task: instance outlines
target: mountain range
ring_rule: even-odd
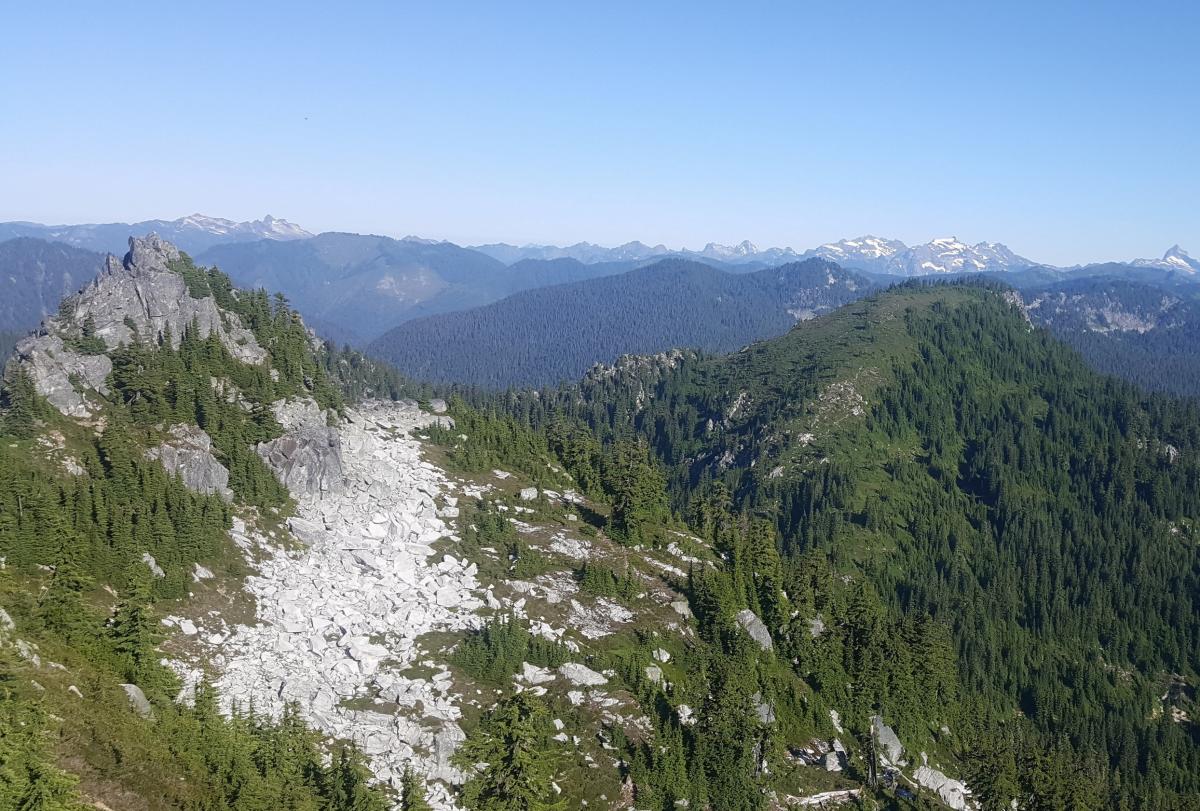
[[[952,237],[936,239],[923,245],[907,246],[900,241],[866,236],[827,244],[802,252],[787,248],[760,249],[748,240],[732,245],[709,243],[699,251],[683,249],[671,250],[662,245],[651,247],[635,241],[609,250],[590,243],[581,243],[563,248],[539,245],[519,247],[506,244],[483,245],[474,248],[506,263],[528,258],[570,257],[583,262],[610,261],[614,259],[644,259],[669,255],[716,260],[735,265],[770,265],[816,257],[830,260],[849,268],[890,275],[912,276],[969,271],[1005,271],[1033,266],[1037,263],[1017,255],[1003,245],[996,243],[965,244]]]
[[[681,258],[667,258],[623,274],[527,290],[482,307],[410,320],[382,335],[369,345],[369,351],[417,379],[497,388],[551,385],[578,377],[595,363],[611,363],[622,354],[648,354],[685,346],[712,352],[729,351],[762,339],[782,335],[796,323],[896,283],[895,276],[866,275],[817,258],[748,273],[720,270]],[[1078,350],[1093,367],[1153,390],[1200,396],[1200,284],[1194,275],[1157,266],[1106,264],[1068,271],[1042,267],[1004,272],[959,272],[918,277],[925,282],[991,279],[1016,291],[1032,320]]]
[[[181,250],[194,254],[221,243],[261,240],[292,240],[309,238],[312,234],[289,222],[268,215],[260,220],[241,222],[198,214],[172,220],[150,220],[133,223],[81,224],[73,225],[45,225],[29,222],[0,222],[0,241],[18,237],[33,237],[99,252],[121,255],[125,252],[128,238],[153,233],[176,244]]]
[[[797,318],[849,300],[875,286],[892,284],[899,276],[874,272],[856,279],[851,290],[795,275],[794,269],[774,276],[754,262],[729,260],[765,254],[747,243],[730,249],[709,245],[701,256],[650,257],[586,263],[574,258],[522,259],[508,265],[474,250],[432,240],[328,233],[314,237],[225,243],[201,252],[197,261],[222,267],[239,285],[281,292],[305,315],[310,325],[335,342],[367,346],[418,378],[489,386],[544,385],[576,377],[594,363],[609,362],[624,353],[662,351],[679,345],[722,351],[785,332]],[[1062,269],[1041,265],[1028,266],[998,245],[967,246],[948,239],[909,249],[897,241],[865,237],[819,246],[810,259],[832,260],[842,267],[903,268],[906,263],[936,264],[946,270],[923,278],[989,275],[1019,289],[1032,305],[1056,284],[1062,293],[1054,307],[1031,306],[1030,316],[1083,353],[1094,366],[1152,389],[1200,395],[1192,370],[1200,354],[1190,337],[1200,328],[1200,315],[1189,304],[1196,295],[1194,260],[1176,245],[1160,259]],[[49,313],[58,299],[89,281],[104,261],[100,253],[23,236],[0,244],[0,352],[7,353],[20,334]],[[1146,321],[1145,303],[1156,300],[1157,291],[1179,304]],[[634,258],[653,251],[629,248],[622,255]],[[1146,323],[1145,329],[1125,329],[1122,325]],[[794,301],[801,295],[810,297],[810,306]],[[776,276],[789,282],[762,284]],[[1101,304],[1088,291],[1107,297]]]

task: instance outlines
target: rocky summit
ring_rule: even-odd
[[[120,260],[109,254],[101,274],[79,293],[64,300],[58,314],[45,320],[38,332],[17,343],[15,360],[28,370],[39,393],[64,415],[83,418],[94,413],[89,394],[107,394],[106,379],[113,366],[105,352],[137,339],[159,341],[166,339],[177,347],[186,329],[194,323],[203,339],[215,332],[234,359],[257,365],[266,359],[266,353],[234,313],[219,309],[213,296],[193,297],[183,276],[171,268],[183,258],[177,248],[152,234],[144,238],[129,238],[129,252]],[[81,336],[94,340],[91,347],[81,346]],[[79,334],[86,324],[87,336]]]

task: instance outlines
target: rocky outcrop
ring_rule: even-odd
[[[569,662],[562,664],[557,671],[574,686],[599,686],[607,684],[607,678],[601,674],[579,663]]]
[[[760,618],[749,609],[743,609],[734,617],[737,623],[763,650],[768,651],[773,648],[773,641],[767,628]]]
[[[126,694],[131,707],[137,714],[144,718],[150,718],[153,713],[151,705],[141,688],[134,684],[125,683],[120,685]]]
[[[104,395],[109,392],[104,382],[112,369],[111,360],[105,355],[86,355],[75,351],[67,346],[59,335],[47,331],[45,326],[43,332],[25,338],[17,344],[12,363],[19,363],[30,376],[37,390],[52,406],[65,415],[80,418],[91,416],[92,410],[85,393],[91,391]]]
[[[185,486],[195,492],[207,494],[218,494],[227,501],[232,500],[233,492],[228,486],[229,472],[212,454],[212,441],[208,434],[196,426],[178,424],[171,427],[168,432],[172,438],[146,451],[147,458],[159,460],[169,474],[179,476]]]
[[[248,364],[259,364],[266,360],[268,354],[257,343],[252,333],[244,328],[235,314],[221,311],[213,297],[192,298],[182,275],[172,269],[182,258],[177,248],[152,234],[143,238],[129,238],[130,249],[122,261],[110,254],[100,275],[77,296],[67,300],[66,304],[72,323],[81,324],[90,317],[94,323],[96,335],[104,340],[109,349],[132,342],[136,336],[143,340],[161,340],[169,331],[174,346],[178,346],[185,330],[194,322],[202,339],[215,332],[233,357]]]
[[[188,326],[195,323],[203,339],[215,332],[233,357],[249,364],[261,364],[268,355],[234,313],[222,311],[212,296],[193,298],[182,275],[173,269],[182,258],[176,248],[152,234],[144,238],[129,238],[130,249],[122,261],[110,254],[101,273],[84,290],[64,301],[60,313],[45,320],[38,332],[18,343],[14,359],[30,373],[36,388],[57,410],[71,417],[87,417],[93,413],[85,395],[90,391],[106,394],[105,379],[113,367],[105,354],[87,354],[74,350],[65,339],[75,336],[80,327],[89,321],[108,350],[139,340],[156,341],[169,334],[176,348]]]
[[[872,732],[881,755],[891,764],[901,766],[905,765],[903,758],[904,749],[902,743],[893,729],[885,723],[881,716],[876,715],[871,718]]]
[[[969,806],[969,791],[966,785],[960,781],[949,778],[942,772],[927,765],[923,765],[915,770],[913,777],[917,783],[936,792],[945,804],[956,811],[965,811]]]
[[[309,397],[288,401],[280,400],[273,404],[274,415],[286,431],[282,437],[258,445],[257,452],[294,495],[339,492],[343,486],[343,469],[339,431],[330,425],[330,413],[321,410],[317,403]]]

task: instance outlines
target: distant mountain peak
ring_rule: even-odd
[[[1134,259],[1130,264],[1139,267],[1148,267],[1167,270],[1175,270],[1191,274],[1200,273],[1200,259],[1191,257],[1179,244],[1175,244],[1163,254],[1162,259]]]
[[[233,236],[237,237],[254,236],[267,239],[298,239],[312,237],[311,233],[299,226],[282,219],[276,218],[269,214],[258,220],[239,222],[224,218],[207,215],[198,212],[172,221],[151,221],[135,224],[135,226],[161,222],[165,226],[175,226],[182,229],[193,228],[218,236]]]
[[[1164,253],[1163,260],[1169,262],[1179,261],[1191,266],[1194,261],[1187,252],[1176,244]]]
[[[750,240],[744,240],[734,245],[725,245],[712,242],[707,243],[699,254],[716,258],[727,257],[751,257],[761,252]]]
[[[869,235],[826,244],[803,254],[807,256],[818,256],[848,266],[885,274],[911,276],[949,273],[991,271],[1005,271],[1036,264],[1016,254],[1001,243],[981,242],[973,246],[962,242],[955,236],[937,237],[922,245],[907,246],[903,242]]]

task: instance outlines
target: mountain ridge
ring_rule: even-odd
[[[481,308],[408,321],[373,341],[370,350],[414,379],[502,387],[513,385],[542,386],[580,377],[592,364],[625,354],[663,351],[682,346],[699,347],[709,351],[731,351],[755,340],[779,335],[799,319],[811,318],[861,295],[873,285],[870,279],[819,258],[749,273],[728,273],[689,259],[668,258],[626,273],[524,291]]]
[[[267,215],[260,220],[239,222],[198,213],[172,220],[150,220],[133,223],[109,223],[66,225],[45,225],[38,223],[17,221],[0,223],[0,241],[20,236],[34,237],[95,251],[123,254],[129,237],[155,233],[189,253],[197,253],[216,244],[261,239],[286,240],[310,238],[313,234],[287,221]]]

